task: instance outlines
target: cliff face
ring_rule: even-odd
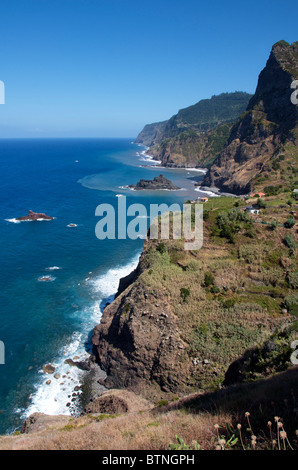
[[[147,124],[139,134],[136,140],[135,139],[135,143],[150,147],[159,137],[163,131],[166,125],[167,121],[162,121],[164,122],[160,122],[149,124]]]
[[[174,137],[165,139],[159,144],[151,147],[149,152],[153,157],[162,162],[162,166],[173,167],[181,167],[185,168],[200,167],[209,168],[213,162],[215,157],[223,147],[229,135],[232,125],[231,123],[225,123],[207,132],[200,132],[192,129],[188,129],[178,134]]]
[[[228,137],[232,124],[246,108],[251,95],[243,92],[235,92],[233,93],[223,93],[208,99],[201,100],[196,104],[180,110],[167,121],[146,125],[137,138],[135,143],[140,143],[150,147],[149,153],[162,162],[162,165],[176,167],[189,167],[210,166],[216,156],[222,149]]]
[[[172,306],[166,288],[155,291],[146,286],[135,275],[134,282],[127,287],[127,283],[122,280],[118,294],[114,302],[105,308],[101,323],[95,327],[93,334],[92,341],[96,355],[102,368],[106,371],[108,376],[104,385],[109,388],[129,388],[146,395],[146,389],[160,388],[164,391],[174,391],[186,389],[187,378],[190,374],[191,361],[185,351],[186,345],[179,333],[179,321]],[[150,242],[146,243],[137,271],[139,276],[148,268],[147,258]]]
[[[289,44],[284,41],[280,41],[273,46],[270,56],[264,69],[260,74],[256,91],[249,103],[246,111],[232,128],[230,136],[225,146],[216,159],[203,181],[203,186],[215,186],[222,190],[239,194],[245,194],[252,190],[254,186],[260,187],[271,184],[288,184],[289,175],[279,171],[278,162],[273,162],[281,156],[288,166],[297,165],[298,121],[298,107],[290,101],[293,90],[291,86],[292,81],[298,77],[298,43]]]

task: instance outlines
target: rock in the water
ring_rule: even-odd
[[[138,185],[129,185],[129,187],[135,190],[177,190],[181,189],[173,184],[171,181],[166,178],[161,174],[160,175],[156,177],[152,180],[146,180],[142,179],[136,184]]]
[[[54,218],[43,213],[36,213],[31,210],[29,210],[28,215],[17,218],[15,219],[20,221],[39,220],[53,220]]]
[[[90,363],[92,362],[91,359],[88,359],[84,361],[75,361],[70,358],[69,358],[65,360],[64,363],[70,365],[68,366],[73,366],[77,367],[81,370],[89,371],[90,369]]]
[[[54,366],[50,364],[47,364],[42,367],[43,372],[49,374],[53,374],[55,370],[55,367]]]

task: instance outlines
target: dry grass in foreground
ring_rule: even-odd
[[[212,450],[219,449],[260,449],[293,449],[297,448],[297,378],[298,367],[294,367],[287,371],[258,382],[230,387],[222,391],[201,395],[192,395],[163,407],[141,412],[134,412],[120,415],[90,414],[78,418],[52,417],[47,421],[43,415],[43,429],[26,434],[0,437],[0,450],[10,449],[15,450],[151,450],[190,449]]]

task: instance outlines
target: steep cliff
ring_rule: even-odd
[[[167,121],[162,121],[164,122],[159,122],[145,125],[143,129],[139,134],[135,141],[135,143],[142,144],[142,145],[150,147],[159,137],[162,133],[166,125]]]
[[[246,194],[254,188],[260,189],[270,185],[277,185],[290,186],[294,181],[298,160],[297,146],[298,142],[298,106],[292,103],[291,98],[293,91],[291,87],[292,81],[298,78],[298,41],[291,45],[284,41],[280,41],[273,46],[270,56],[265,67],[259,76],[256,92],[249,102],[247,109],[232,128],[231,133],[225,146],[216,159],[206,175],[202,184],[206,186],[215,186],[222,190],[239,194]]]
[[[162,162],[162,165],[176,167],[189,167],[210,166],[214,159],[223,147],[229,135],[232,124],[240,115],[245,110],[251,96],[247,93],[243,92],[235,92],[233,93],[223,93],[208,99],[201,100],[196,104],[180,110],[167,121],[146,125],[136,139],[136,143],[140,143],[150,147],[149,153]]]
[[[200,167],[209,168],[218,154],[222,149],[230,133],[232,127],[232,123],[224,123],[207,132],[202,132],[192,129],[187,129],[180,133],[174,137],[165,139],[159,144],[151,147],[149,152],[153,157],[162,162],[162,166],[173,167],[187,167],[185,168]]]
[[[151,243],[147,241],[137,269],[138,275],[130,285],[124,291],[119,293],[113,303],[105,308],[101,323],[94,330],[92,340],[98,361],[108,374],[105,384],[108,388],[119,388],[126,387],[145,394],[148,388],[156,390],[160,387],[165,391],[186,389],[187,378],[191,365],[191,361],[185,351],[186,345],[179,332],[179,321],[175,313],[165,288],[154,290],[142,282],[141,275],[148,270],[152,263],[150,249]],[[124,287],[122,282],[119,289]]]

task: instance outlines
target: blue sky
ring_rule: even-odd
[[[218,1],[212,0],[150,0],[0,0],[0,78],[5,84],[6,104],[0,106],[0,137],[134,137],[146,123],[167,119],[180,109],[222,92],[240,90],[254,93],[259,72],[264,67],[273,44],[281,39],[291,42],[298,40],[296,2],[285,0]]]

